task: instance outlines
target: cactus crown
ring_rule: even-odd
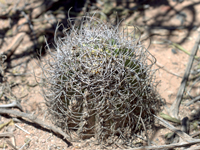
[[[52,118],[53,123],[65,130],[71,136],[72,140],[85,139],[92,137],[100,144],[109,144],[115,143],[132,145],[136,134],[151,127],[154,121],[152,114],[158,113],[161,109],[161,100],[155,89],[156,85],[154,81],[155,72],[152,67],[155,63],[155,59],[140,43],[136,34],[136,27],[129,33],[127,28],[120,30],[118,26],[114,27],[108,24],[102,22],[94,17],[85,16],[80,20],[69,18],[69,26],[65,31],[65,36],[62,38],[55,39],[56,48],[55,52],[50,51],[49,58],[42,66],[44,77],[43,91],[47,106]]]

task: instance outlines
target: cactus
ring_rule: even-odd
[[[100,144],[112,144],[117,142],[121,144],[131,144],[135,138],[135,135],[147,129],[150,129],[154,123],[153,115],[161,111],[162,101],[156,90],[155,75],[155,70],[152,68],[156,60],[141,44],[135,34],[135,30],[130,33],[125,29],[120,30],[118,25],[115,27],[107,23],[104,23],[94,17],[85,16],[80,20],[69,18],[69,26],[65,31],[65,36],[62,38],[55,38],[56,51],[49,50],[49,59],[41,65],[43,72],[44,79],[43,88],[43,92],[50,115],[53,123],[60,127],[70,135],[72,140],[87,139],[93,137]]]

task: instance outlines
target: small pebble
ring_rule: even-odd
[[[41,142],[44,143],[47,141],[45,139],[41,139]]]
[[[195,109],[191,111],[192,114],[196,114],[197,112]]]
[[[177,54],[177,50],[175,49],[171,49],[171,50],[173,54]]]

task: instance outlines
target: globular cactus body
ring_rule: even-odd
[[[83,139],[94,137],[100,143],[114,143],[120,141],[123,145],[132,140],[135,134],[153,125],[153,116],[151,115],[160,112],[161,100],[156,92],[154,78],[154,71],[152,67],[155,62],[154,58],[140,43],[136,37],[135,31],[128,33],[125,28],[121,30],[117,27],[114,27],[108,24],[103,23],[93,17],[83,17],[77,26],[73,19],[69,19],[70,26],[66,31],[65,37],[55,40],[56,48],[56,52],[50,52],[50,59],[42,67],[45,77],[43,90],[47,106],[51,115],[53,122],[64,130],[75,140],[78,138]]]

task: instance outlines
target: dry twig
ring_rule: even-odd
[[[15,51],[22,41],[24,37],[25,33],[21,32],[23,33],[20,33],[15,37],[13,41],[9,46],[5,53],[3,54],[7,56],[7,59],[9,59]]]
[[[15,145],[16,145],[15,141],[15,137],[12,132],[6,132],[4,133],[0,133],[0,138],[6,138],[4,137],[8,138],[12,138],[12,143],[8,140],[6,140],[7,144],[11,146],[12,148],[16,149]]]
[[[194,147],[186,149],[184,150],[199,150],[200,148],[200,146],[195,146],[197,147]]]
[[[191,135],[191,137],[195,137],[199,135],[200,135],[200,131],[199,131],[195,132],[195,133]]]
[[[174,132],[178,135],[184,140],[188,142],[183,142],[175,143],[167,145],[153,146],[148,146],[136,148],[127,149],[130,150],[157,150],[161,149],[159,150],[166,149],[171,149],[179,147],[183,147],[190,146],[195,144],[200,143],[200,140],[194,139],[184,132],[175,128],[174,126],[170,124],[166,121],[159,117],[154,115],[157,119],[161,121],[160,123],[167,128]],[[186,120],[188,119],[184,119],[182,120]]]
[[[0,105],[0,108],[6,108],[15,107],[19,109],[23,112],[23,109],[21,105],[18,101],[13,101],[12,103],[8,104],[6,104]]]
[[[9,140],[6,140],[6,143],[11,146],[14,150],[18,150],[17,149]]]
[[[194,46],[192,50],[192,52],[189,58],[189,59],[186,70],[185,69],[185,73],[182,80],[181,85],[177,94],[176,100],[174,102],[171,107],[169,111],[170,115],[171,115],[176,118],[178,118],[179,109],[180,105],[183,95],[183,94],[185,90],[186,83],[187,83],[190,72],[194,59],[195,56],[197,52],[199,43],[200,41],[200,32],[199,30],[199,34]]]
[[[154,146],[149,146],[136,148],[126,149],[129,150],[160,150],[167,149],[171,149],[175,148],[180,147],[190,146],[195,144],[200,143],[200,140],[193,140],[195,141],[185,142],[178,143],[166,145]]]
[[[157,66],[170,74],[171,74],[180,78],[181,78],[183,77],[179,75],[168,70],[163,66],[161,65],[157,62],[156,64]]]
[[[200,96],[198,96],[196,97],[186,104],[186,106],[189,106],[194,103],[200,100]]]
[[[59,129],[53,126],[48,125],[41,120],[39,119],[35,116],[31,114],[28,114],[26,113],[13,110],[1,109],[0,110],[0,114],[14,115],[18,117],[26,118],[32,121],[32,122],[37,124],[43,127],[44,128],[46,128],[53,131],[53,132],[62,136],[67,140],[67,143],[69,145],[72,143],[68,141],[68,140],[70,137],[65,133]]]
[[[9,137],[14,137],[13,133],[9,132],[4,132],[6,133],[0,133],[0,138]]]
[[[194,139],[184,132],[176,128],[172,125],[166,121],[159,117],[154,115],[154,117],[156,117],[160,122],[161,120],[160,124],[172,131],[182,138],[183,140],[189,142],[194,140]]]

